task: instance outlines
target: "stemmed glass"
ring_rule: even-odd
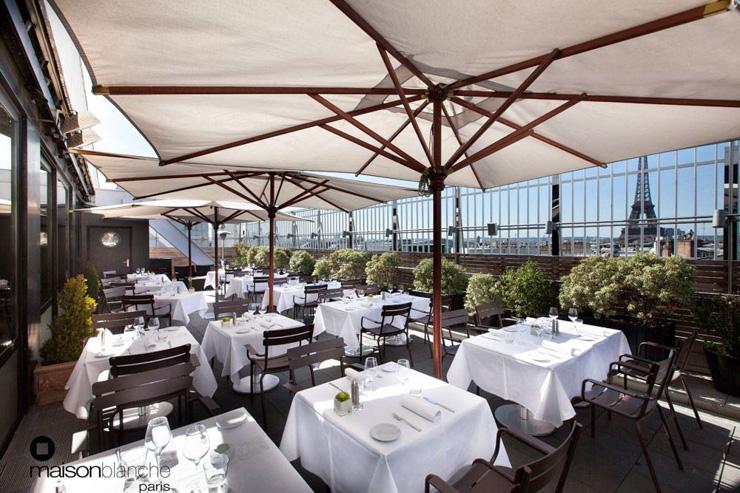
[[[555,320],[558,318],[559,314],[557,307],[550,307],[549,311],[549,315],[550,319],[554,321]]]
[[[172,436],[169,424],[166,417],[156,417],[148,422],[145,438],[145,443],[148,449],[154,451],[157,462],[158,474],[161,469],[160,465],[161,459],[161,453],[170,441]]]
[[[148,329],[151,330],[158,330],[160,326],[158,318],[154,316],[149,319],[148,324]]]
[[[571,321],[571,322],[575,324],[575,322],[578,317],[578,312],[576,308],[573,307],[569,309],[568,313],[568,317]]]
[[[399,359],[397,362],[399,366],[398,378],[404,388],[405,388],[410,378],[410,370],[411,366],[408,359]]]
[[[197,474],[199,464],[203,457],[208,453],[210,446],[206,428],[203,424],[196,424],[187,429],[184,440],[184,448],[183,452],[185,457],[194,463]]]
[[[139,335],[143,335],[145,325],[145,321],[143,316],[140,316],[136,318],[134,323],[134,327]]]
[[[366,357],[364,368],[365,366],[365,387],[369,390],[373,390],[373,383],[375,379],[375,375],[377,366],[377,361],[376,357]]]

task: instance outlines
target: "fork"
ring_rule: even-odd
[[[419,432],[423,431],[418,427],[407,420],[396,413],[394,412],[392,415],[394,419],[395,419],[400,422],[402,422],[406,424],[418,432]]]

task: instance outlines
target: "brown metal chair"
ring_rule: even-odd
[[[105,313],[92,315],[93,329],[107,329],[114,333],[122,333],[124,328],[129,325],[134,325],[138,317],[146,317],[146,311],[133,311],[131,312]]]
[[[476,306],[475,310],[476,322],[477,325],[483,327],[495,327],[488,322],[495,318],[497,322],[495,326],[499,328],[503,328],[503,316],[505,311],[501,303],[497,301],[483,304]]]
[[[246,301],[238,298],[235,300],[231,300],[216,302],[213,303],[214,320],[218,320],[223,316],[230,316],[233,314],[240,316],[249,311],[249,303]]]
[[[556,448],[533,437],[508,429],[500,429],[497,434],[496,445],[492,460],[476,459],[471,466],[464,468],[454,475],[452,480],[448,482],[433,474],[427,475],[425,483],[425,492],[429,493],[432,486],[442,493],[477,493],[500,492],[534,493],[542,490],[557,481],[554,493],[562,493],[582,426],[574,421],[568,437]],[[513,471],[493,464],[501,450],[502,438],[506,435],[543,456],[535,460],[522,465]]]
[[[293,296],[293,301],[294,305],[293,310],[293,318],[297,320],[299,312],[304,322],[312,321],[315,311],[319,304],[324,301],[325,295],[327,288],[327,284],[317,284],[315,285],[305,285],[303,295],[298,294]]]
[[[290,378],[288,382],[284,385],[290,392],[295,393],[300,390],[295,380],[295,370],[302,368],[308,368],[311,379],[311,387],[316,385],[314,370],[314,365],[331,359],[335,359],[339,361],[340,376],[344,376],[344,352],[345,344],[343,338],[339,337],[311,343],[288,349],[286,355],[287,355]]]
[[[313,323],[297,328],[265,330],[263,334],[263,341],[264,353],[260,353],[250,344],[246,345],[247,356],[250,361],[250,380],[254,386],[255,367],[262,373],[258,380],[263,423],[265,429],[267,425],[265,399],[263,393],[263,382],[265,375],[291,371],[288,361],[287,353],[274,357],[275,347],[309,344],[313,336],[314,328]],[[250,399],[254,398],[254,392],[251,392]]]
[[[344,299],[344,292],[342,288],[338,288],[330,289],[327,288],[323,295],[324,301],[338,301]]]
[[[455,310],[442,312],[441,321],[443,354],[443,358],[449,355],[454,356],[456,353],[460,343],[453,338],[452,329],[465,330],[467,337],[470,337],[470,332],[469,315],[465,309],[459,309]],[[447,338],[444,337],[444,330],[447,329]],[[445,338],[449,341],[449,345],[445,342]],[[431,320],[430,325],[434,322]]]
[[[253,276],[251,285],[247,285],[247,298],[253,303],[259,303],[262,301],[262,297],[268,288],[269,278],[268,276],[258,276],[255,272],[255,275]]]
[[[125,311],[132,307],[138,311],[143,307],[147,314],[147,320],[153,317],[160,318],[167,318],[170,326],[172,322],[171,305],[167,304],[159,307],[155,307],[154,295],[125,295],[122,299],[122,306]]]
[[[369,285],[360,286],[356,289],[363,289],[365,293],[365,295],[376,295],[380,294],[380,290],[378,286],[375,284],[367,284]]]
[[[102,278],[105,279],[117,277],[121,276],[114,270],[109,270],[107,271],[103,271],[102,274]]]
[[[363,316],[361,319],[360,340],[360,354],[363,354],[363,339],[362,335],[365,333],[372,335],[375,341],[375,347],[374,352],[377,352],[382,362],[385,355],[386,338],[391,337],[395,337],[403,334],[406,338],[406,348],[408,352],[411,365],[413,366],[413,360],[410,345],[411,341],[408,331],[408,325],[412,302],[393,305],[383,305],[381,312],[381,320],[379,321]],[[397,316],[403,318],[403,324],[400,328],[392,324]],[[368,326],[364,325],[366,321],[373,325]],[[382,340],[382,346],[379,344]]]
[[[674,349],[669,349],[667,358],[658,362],[649,361],[638,356],[622,355],[619,361],[610,364],[609,377],[627,374],[632,375],[640,374],[647,387],[645,393],[630,390],[621,386],[591,379],[583,380],[581,398],[590,405],[591,419],[591,437],[595,437],[595,412],[597,407],[607,411],[610,417],[613,413],[634,421],[639,442],[654,484],[656,491],[661,492],[658,479],[648,452],[646,438],[641,427],[641,422],[654,411],[657,411],[679,469],[683,471],[683,466],[662,410],[658,402],[672,376],[675,354]],[[585,390],[590,383],[591,389]]]

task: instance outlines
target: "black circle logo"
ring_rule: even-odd
[[[55,445],[51,438],[44,436],[38,436],[31,441],[30,450],[31,455],[35,460],[43,462],[49,460],[54,455],[55,449]]]

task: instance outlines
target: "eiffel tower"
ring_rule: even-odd
[[[654,205],[652,201],[649,180],[649,174],[645,172],[647,165],[647,156],[639,157],[636,190],[628,221],[628,227],[622,229],[620,237],[623,241],[626,231],[632,240],[639,240],[641,234],[640,221],[643,216],[648,220],[644,224],[642,232],[643,244],[650,244],[654,242],[658,234],[657,227],[657,218]]]

